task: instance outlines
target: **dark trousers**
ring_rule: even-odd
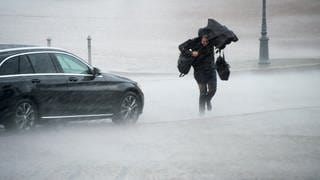
[[[199,87],[200,94],[199,99],[199,112],[202,113],[205,111],[205,107],[207,103],[207,109],[211,109],[211,101],[216,92],[217,86],[217,82],[216,73],[217,72],[214,71],[210,72],[210,75],[206,74],[205,73],[203,78],[200,77],[202,76],[196,76],[199,72],[195,74],[195,78]]]

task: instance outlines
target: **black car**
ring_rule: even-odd
[[[0,124],[4,125],[6,129],[11,129],[26,130],[32,128],[37,123],[46,122],[49,120],[70,120],[111,118],[113,122],[118,124],[127,123],[135,123],[143,110],[144,102],[144,96],[137,83],[126,78],[111,74],[104,73],[100,73],[100,70],[91,66],[75,55],[64,50],[56,48],[6,45],[0,45]]]

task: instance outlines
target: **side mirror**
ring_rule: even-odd
[[[101,73],[101,72],[98,68],[94,67],[92,71],[93,76],[95,77],[100,75]]]

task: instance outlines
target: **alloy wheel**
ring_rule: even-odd
[[[36,118],[35,110],[32,104],[28,102],[22,102],[17,106],[15,114],[15,118],[14,120],[16,125],[16,129],[19,130],[28,130],[32,128],[34,126]]]
[[[126,122],[127,123],[134,123],[138,119],[139,113],[139,102],[136,96],[132,95],[127,95],[123,100],[121,104],[120,110],[120,114],[122,121]]]

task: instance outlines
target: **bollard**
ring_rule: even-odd
[[[50,47],[51,47],[51,38],[49,37],[45,40],[47,40],[47,46]]]
[[[92,65],[91,50],[91,42],[92,38],[89,36],[87,37],[88,51],[88,61],[89,65]]]

